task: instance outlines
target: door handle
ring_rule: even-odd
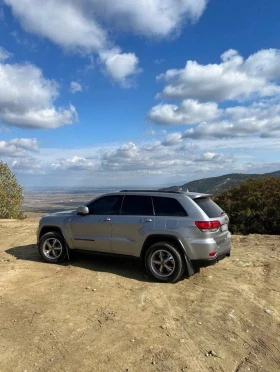
[[[111,220],[108,216],[107,218],[103,218],[104,223],[105,222],[107,221],[111,221]]]
[[[141,222],[146,223],[152,222],[154,220],[150,219],[143,219],[145,220],[141,220]]]

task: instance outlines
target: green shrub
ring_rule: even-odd
[[[15,176],[11,171],[6,163],[0,161],[0,218],[4,219],[15,218],[24,218],[24,215],[21,209],[21,207],[23,200],[23,189],[18,183]]]
[[[214,199],[230,217],[230,229],[233,233],[240,234],[280,234],[280,178],[265,177],[258,179],[250,179],[241,183],[240,185],[231,189],[225,191]]]

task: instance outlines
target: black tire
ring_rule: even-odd
[[[150,276],[160,282],[166,282],[173,283],[177,281],[181,278],[184,273],[186,268],[184,259],[181,254],[171,243],[167,242],[158,242],[149,247],[146,253],[145,258],[145,264],[146,270]]]
[[[49,263],[59,263],[64,262],[67,256],[67,248],[66,243],[62,235],[57,232],[48,232],[42,236],[39,242],[39,247],[38,245],[39,252],[43,260]]]

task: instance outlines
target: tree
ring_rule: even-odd
[[[233,233],[248,234],[279,234],[280,218],[280,179],[272,177],[266,177],[258,179],[250,179],[243,182],[238,186],[225,191],[214,199],[230,217],[230,229]]]
[[[23,218],[24,216],[22,209],[21,211],[21,207],[23,200],[23,188],[19,185],[15,176],[11,171],[7,164],[1,161],[0,162],[0,218],[6,218],[4,219],[13,218]]]

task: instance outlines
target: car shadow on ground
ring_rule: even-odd
[[[70,261],[67,261],[59,265],[67,266],[70,265],[73,267],[78,267],[97,272],[105,272],[128,278],[144,282],[149,282],[151,281],[146,273],[144,268],[140,260],[132,257],[122,256],[104,255],[87,252],[79,252],[75,251],[70,253]],[[38,252],[37,246],[34,244],[26,245],[10,248],[5,251],[7,254],[11,255],[17,259],[36,262],[43,262]]]

